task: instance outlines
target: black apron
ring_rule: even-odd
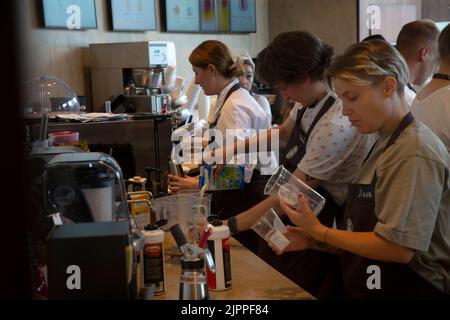
[[[216,112],[217,116],[213,122],[209,125],[209,129],[212,129],[216,127],[221,115],[221,110],[230,96],[236,91],[240,89],[241,87],[240,83],[235,83],[237,84],[233,85],[227,93],[224,99],[223,103]]]
[[[308,250],[284,253],[278,257],[262,238],[259,242],[258,255],[269,264],[312,295],[319,299],[331,299],[342,297],[342,280],[339,262],[339,257],[333,254],[315,250]],[[290,172],[294,172],[298,164],[305,155],[307,143],[312,132],[315,126],[319,121],[333,105],[335,101],[334,96],[329,96],[320,110],[306,133],[301,128],[301,121],[307,108],[305,107],[298,111],[296,122],[290,139],[286,148],[287,151],[283,157],[283,164]],[[337,205],[330,193],[322,187],[318,187],[314,189],[321,194],[326,200],[325,206],[318,217],[322,224],[332,227],[335,217],[338,223],[341,220],[343,209]],[[285,224],[292,224],[286,215],[282,219]],[[314,105],[308,108],[316,107]]]
[[[244,184],[244,189],[213,191],[213,198],[211,211],[218,215],[223,220],[249,209],[266,198],[264,194],[264,188],[269,177],[261,175],[259,171],[255,169],[250,182]],[[235,236],[235,238],[255,253],[259,241],[252,231],[244,231]],[[210,129],[215,128],[220,117],[220,111],[232,93],[241,88],[241,84],[237,83],[230,89],[225,97],[224,101],[218,112],[218,115],[214,122],[209,125]]]
[[[346,251],[341,254],[341,265],[343,273],[345,291],[349,298],[356,299],[414,299],[443,298],[445,295],[439,291],[405,264],[378,261],[362,257]],[[372,232],[379,221],[375,213],[375,188],[377,180],[375,171],[371,184],[349,184],[347,203],[344,218],[344,222],[348,229],[351,229],[356,232]],[[410,112],[402,121],[400,125],[394,132],[385,146],[384,151],[394,144],[401,133],[406,128],[415,120]],[[368,270],[368,266],[378,266],[381,273],[381,290],[374,289],[370,290],[367,283],[370,276],[373,275],[373,271]],[[367,160],[373,150],[373,147],[366,159]]]

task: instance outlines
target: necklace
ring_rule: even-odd
[[[450,82],[450,75],[448,74],[439,73],[435,73],[433,76],[434,79],[438,79],[449,80]]]

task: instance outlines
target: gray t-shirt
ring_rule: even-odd
[[[381,134],[379,139],[370,157],[364,165],[355,183],[370,184],[376,167],[377,179],[375,201],[375,212],[379,221],[376,225],[374,231],[383,238],[398,245],[416,250],[415,256],[408,266],[441,291],[450,294],[450,179],[449,175],[450,157],[444,145],[427,127],[416,120],[403,131],[395,143],[383,153],[384,148],[393,131]]]

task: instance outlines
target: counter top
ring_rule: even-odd
[[[231,237],[230,242],[232,281],[232,288],[225,291],[208,291],[213,300],[310,300],[315,298],[301,288],[269,265],[241,244]],[[166,260],[165,269],[166,292],[162,295],[156,296],[155,300],[178,300],[179,296],[179,281],[181,273],[180,263],[174,259]]]

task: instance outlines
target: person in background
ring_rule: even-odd
[[[278,89],[285,100],[296,102],[289,116],[279,127],[269,130],[267,135],[254,136],[245,142],[247,148],[251,144],[255,145],[266,139],[270,141],[273,134],[279,134],[280,142],[287,142],[286,152],[282,158],[282,164],[297,177],[326,198],[326,203],[318,218],[326,225],[332,226],[336,219],[340,221],[341,212],[347,197],[347,185],[355,178],[356,168],[359,168],[368,151],[367,138],[359,134],[346,118],[342,116],[342,103],[329,88],[325,79],[325,71],[334,56],[334,49],[310,33],[302,31],[280,33],[268,47],[258,54],[258,76]],[[267,246],[263,240],[257,252],[263,259],[300,286],[318,298],[328,298],[339,295],[339,279],[335,279],[333,266],[338,264],[338,259],[330,254],[314,251],[300,252],[277,257]],[[271,196],[255,206],[225,221],[233,234],[248,230],[265,213],[271,208],[280,211],[277,197]],[[243,146],[235,146],[233,150],[217,151],[223,154],[230,155]]]
[[[397,37],[396,48],[403,56],[408,66],[409,72],[409,80],[405,89],[406,96],[405,97],[409,105],[411,105],[416,95],[416,90],[413,85],[420,87],[425,85],[436,69],[438,58],[438,42],[439,30],[432,20],[417,20],[406,24],[402,28]]]
[[[442,141],[450,154],[450,24],[440,33],[439,42],[439,67],[437,73],[434,74],[431,82],[418,94],[411,107],[411,111],[416,118],[426,124]]]
[[[265,96],[257,94],[253,92],[253,85],[255,74],[255,65],[252,60],[250,56],[246,55],[239,56],[239,63],[243,66],[244,74],[238,79],[243,88],[247,89],[251,94],[253,98],[257,101],[264,110],[269,118],[272,123],[272,114],[270,105],[268,100]]]
[[[404,88],[408,80],[408,69],[405,61],[395,48],[386,42],[375,40],[352,45],[328,68],[328,75],[344,105],[343,113],[361,133],[366,134],[377,132],[380,137],[365,161],[355,181],[349,187],[343,227],[338,230],[323,225],[312,212],[303,196],[299,196],[300,206],[296,210],[284,203],[282,207],[298,228],[289,228],[293,241],[287,250],[300,250],[313,247],[340,253],[345,292],[349,298],[358,299],[386,298],[395,299],[417,299],[448,298],[450,293],[450,156],[442,143],[429,128],[413,118],[404,96]]]

